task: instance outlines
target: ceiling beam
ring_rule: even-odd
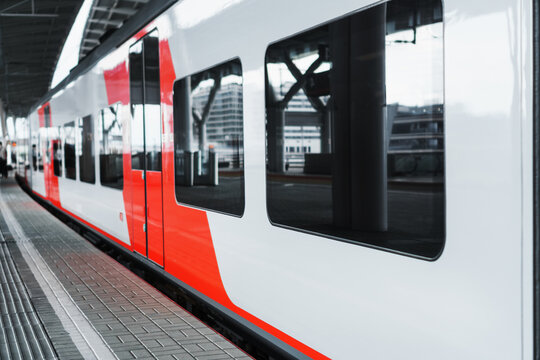
[[[96,44],[96,45],[100,44],[100,41],[97,39],[89,38],[87,38],[83,40],[83,44],[87,43]]]
[[[104,30],[97,29],[93,29],[90,28],[86,29],[86,33],[100,34],[98,35],[100,35],[104,33]]]
[[[12,9],[21,5],[28,2],[30,0],[22,0],[5,8],[1,10],[0,9],[0,13],[2,13]]]
[[[41,14],[21,13],[0,13],[0,17],[8,17],[27,18],[56,18],[60,15],[56,14]]]
[[[89,22],[92,23],[96,23],[110,25],[117,26],[117,27],[122,25],[123,23],[124,22],[120,20],[104,19],[97,19],[93,18],[95,19],[89,19]]]
[[[135,15],[134,14],[138,11],[132,8],[110,8],[99,6],[94,6],[93,8],[94,10],[103,12],[119,14],[129,16]]]

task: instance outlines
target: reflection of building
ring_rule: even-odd
[[[395,153],[442,152],[443,147],[443,105],[435,105],[419,107],[410,107],[396,104],[388,105],[388,127],[391,132],[389,147],[389,153]]]
[[[303,168],[305,159],[304,154],[309,153],[321,153],[321,116],[313,107],[304,92],[300,90],[289,101],[285,110],[286,118],[286,122],[284,132],[284,143],[285,149],[286,168],[292,170],[296,168]],[[294,83],[292,82],[284,82],[281,88],[274,89],[282,98]]]
[[[444,136],[443,117],[444,109],[442,104],[426,106],[407,106],[392,104],[387,107],[387,124],[390,135],[388,146],[388,161],[389,177],[412,176],[431,176],[442,175],[444,170]]]
[[[321,153],[321,131],[320,126],[311,126],[285,126],[285,147],[286,169],[303,168],[305,160],[305,153]],[[317,113],[313,112],[313,116],[317,116]]]
[[[437,104],[425,106],[408,106],[397,104],[391,104],[386,107],[388,176],[392,178],[408,176],[421,177],[442,175],[444,170],[444,136],[443,117],[444,109],[442,104]],[[318,154],[323,153],[322,148],[321,114],[314,109],[309,100],[302,90],[292,97],[285,110],[284,146],[286,170],[306,171],[304,167],[306,159],[306,154]],[[285,83],[282,89],[273,89],[283,97],[293,83]]]
[[[222,84],[213,102],[207,124],[207,137],[208,145],[214,148],[219,154],[220,162],[235,161],[241,161],[242,157],[238,158],[239,154],[242,150],[243,146],[243,107],[242,84],[237,82],[230,82],[232,83]],[[197,109],[202,109],[207,102],[211,87],[209,86],[198,92],[193,97],[193,106]],[[194,129],[194,136],[197,136],[198,129]]]

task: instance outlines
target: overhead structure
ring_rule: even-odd
[[[0,5],[0,99],[7,113],[14,116],[26,116],[31,107],[48,92],[56,65],[68,34],[84,0],[1,0]],[[79,59],[83,59],[120,27],[150,0],[94,0],[82,37]]]
[[[151,0],[94,0],[86,26],[84,31],[79,54],[79,59],[83,58],[99,45],[104,42],[109,35],[117,29],[121,27],[125,21],[137,13],[140,8]]]
[[[58,0],[2,0],[0,4],[0,98],[8,114],[16,116],[25,116],[32,105],[48,90],[56,64],[66,38],[83,1],[79,0],[62,1]]]

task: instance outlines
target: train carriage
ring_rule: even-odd
[[[535,258],[535,167],[533,126],[535,122],[537,24],[532,12],[538,10],[536,1],[501,0],[487,3],[452,0],[342,0],[337,2],[236,0],[210,1],[185,0],[156,2],[151,11],[131,19],[84,60],[32,110],[28,118],[28,170],[22,174],[36,195],[141,261],[269,345],[278,357],[305,358],[509,359],[532,358],[535,353]]]

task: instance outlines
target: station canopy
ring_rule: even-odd
[[[50,87],[53,74],[65,41],[83,2],[82,0],[1,0],[0,5],[0,98],[7,113],[14,116],[26,116],[33,105],[46,94]],[[79,56],[80,60],[89,54],[129,18],[150,0],[94,0],[83,34]]]

